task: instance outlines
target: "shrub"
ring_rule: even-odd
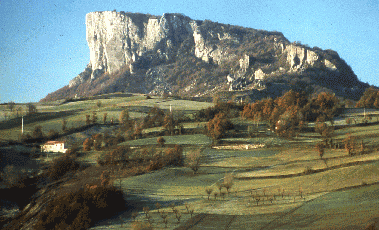
[[[4,173],[0,173],[0,177],[2,178],[3,182],[6,186],[8,188],[16,187],[20,188],[24,188],[25,186],[25,181],[28,177],[25,170],[20,170],[16,168],[12,165],[8,165],[4,167],[3,172]]]
[[[355,155],[354,154],[353,150],[355,149],[355,138],[353,137],[349,134],[348,135],[345,139],[344,141],[345,143],[345,148],[348,153],[349,156]]]
[[[63,194],[51,200],[47,205],[46,209],[40,213],[35,217],[37,222],[33,227],[37,229],[88,229],[93,224],[96,219],[104,218],[104,213],[108,218],[112,214],[120,211],[124,209],[126,204],[124,199],[122,191],[113,186],[103,186],[93,185],[78,190]]]
[[[172,165],[179,166],[183,166],[183,158],[184,160],[183,153],[183,148],[179,145],[175,145],[175,147],[174,148],[170,148],[166,150],[164,158],[166,165]]]
[[[49,178],[52,180],[58,180],[64,177],[67,173],[72,172],[76,172],[80,167],[80,163],[76,162],[74,158],[69,156],[70,155],[66,154],[56,159],[55,159],[49,164],[48,168],[44,173],[45,177]]]
[[[43,139],[44,137],[44,135],[42,131],[42,126],[36,126],[33,131],[33,134],[32,135],[34,139]]]
[[[130,153],[131,155],[131,150],[129,146],[121,146],[116,149],[111,151],[111,152],[103,154],[97,158],[97,163],[102,166],[105,165],[116,165],[120,163],[124,164],[124,165],[128,162],[129,158]]]
[[[96,124],[97,122],[97,115],[95,111],[93,111],[92,122],[92,124]]]
[[[165,139],[162,137],[158,137],[157,139],[157,143],[161,146],[163,147],[165,142]]]
[[[96,104],[97,107],[100,108],[102,104],[101,101],[97,101]]]
[[[153,229],[150,223],[142,222],[134,221],[132,224],[132,229],[135,230],[151,230]]]
[[[208,201],[210,198],[211,193],[212,195],[213,188],[209,187],[205,189],[206,192],[208,196]]]
[[[332,126],[328,126],[326,123],[319,119],[318,118],[315,124],[315,132],[319,133],[324,139],[330,138],[333,134],[334,130]]]
[[[233,124],[231,122],[226,116],[226,115],[222,113],[218,113],[213,119],[208,122],[208,132],[212,139],[216,140],[224,136],[226,131],[231,129],[233,128]]]
[[[103,116],[103,122],[105,125],[107,118],[107,113],[104,113]]]
[[[64,117],[62,120],[62,131],[65,132],[67,131],[67,121]]]
[[[93,144],[93,141],[91,139],[87,138],[83,143],[83,151],[90,151]]]
[[[97,151],[99,151],[101,148],[103,140],[103,135],[101,134],[97,134],[92,137],[94,149]]]
[[[322,159],[325,151],[325,147],[324,143],[317,143],[316,146],[316,148],[318,152],[321,159]]]
[[[23,143],[28,142],[33,139],[31,135],[29,134],[22,134],[20,138]]]
[[[110,175],[108,171],[103,171],[100,177],[100,180],[101,186],[106,186],[110,184]]]
[[[59,133],[56,131],[52,129],[48,132],[47,138],[48,136],[48,139],[55,139],[59,137]]]
[[[223,187],[224,187],[227,189],[228,195],[230,191],[229,191],[233,185],[234,184],[233,180],[234,178],[232,174],[229,173],[225,175],[223,183]]]
[[[303,174],[308,175],[314,173],[314,170],[311,168],[307,166],[304,170]]]
[[[85,115],[86,117],[86,125],[90,125],[91,124],[90,115]]]

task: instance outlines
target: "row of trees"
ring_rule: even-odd
[[[338,98],[333,94],[323,92],[313,99],[303,92],[295,92],[291,90],[287,92],[281,97],[274,99],[270,98],[261,100],[254,103],[249,104],[245,106],[242,112],[242,117],[257,122],[266,122],[272,130],[274,130],[279,136],[286,137],[291,137],[304,128],[309,121],[316,121],[323,122],[328,121],[333,122],[333,117],[338,114],[338,108],[340,107]]]
[[[17,106],[16,108],[16,103],[12,102],[9,102],[6,104],[10,112],[6,111],[3,112],[3,115],[5,120],[9,119],[13,117],[19,117],[25,115],[29,115],[38,112],[36,107],[34,104],[30,103],[29,102],[26,106],[25,112],[24,114],[24,110],[22,106]]]

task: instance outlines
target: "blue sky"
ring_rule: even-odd
[[[202,20],[208,19],[217,22],[265,30],[282,32],[290,42],[298,41],[311,47],[317,46],[323,49],[331,49],[337,51],[341,57],[348,63],[361,81],[379,86],[379,0],[314,0],[290,1],[262,0],[243,0],[179,1],[168,0],[152,1],[140,0],[136,1],[80,0],[59,0],[53,1],[41,0],[0,0],[0,103],[12,101],[19,102],[36,102],[50,93],[68,84],[71,79],[84,70],[89,61],[89,49],[86,42],[85,17],[88,12],[113,10],[131,12],[148,13],[154,15],[161,15],[165,13],[181,13],[193,19]]]

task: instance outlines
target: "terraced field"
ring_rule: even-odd
[[[202,156],[200,168],[196,174],[189,167],[169,167],[141,175],[114,180],[114,185],[121,187],[129,204],[129,209],[109,219],[98,221],[93,229],[132,229],[132,212],[138,212],[137,223],[148,223],[142,207],[149,207],[153,229],[364,229],[378,217],[379,201],[379,144],[378,124],[373,121],[367,126],[347,126],[344,118],[336,118],[336,127],[333,138],[335,142],[342,142],[349,134],[357,140],[357,145],[364,141],[365,147],[365,154],[350,157],[344,149],[326,149],[322,160],[314,146],[318,142],[322,140],[318,133],[303,133],[292,139],[279,138],[266,130],[262,130],[257,137],[247,137],[247,127],[253,123],[236,117],[233,122],[237,128],[231,137],[220,140],[220,146],[251,145],[262,144],[262,148],[252,149],[217,149],[212,146],[212,139],[202,134],[164,136],[166,146],[182,145],[185,158],[192,151],[200,149]],[[63,117],[67,120],[67,127],[84,126],[86,115],[96,111],[99,121],[104,113],[108,114],[108,121],[112,118],[117,121],[122,110],[128,107],[131,118],[144,117],[152,107],[156,106],[167,111],[171,108],[190,117],[193,112],[211,105],[210,103],[157,98],[148,99],[143,95],[132,95],[127,97],[98,98],[90,101],[81,101],[52,105],[38,105],[41,117],[25,123],[25,132],[31,132],[36,125],[41,125],[46,134],[50,129],[61,130]],[[66,136],[66,140],[81,141],[96,133],[109,131],[111,127],[99,125],[77,133]],[[157,145],[157,137],[153,137],[127,141],[118,145],[129,145],[134,148],[162,148]],[[10,127],[0,126],[0,138],[18,139],[20,132],[19,120],[11,120]],[[104,152],[98,151],[89,151],[81,156],[79,160],[96,165],[96,158]],[[229,174],[233,175],[233,184],[229,192],[224,188],[219,189],[218,185]],[[206,122],[183,123],[185,129],[202,128]],[[162,126],[143,130],[145,135],[162,131]],[[161,211],[168,213],[167,225],[162,222]],[[213,189],[209,197],[205,190],[209,188]],[[174,209],[179,210],[180,218],[174,213]],[[102,107],[95,106],[97,101],[101,101]],[[158,212],[156,202],[162,206]],[[345,116],[358,116],[352,113]],[[54,158],[44,159],[50,161]]]

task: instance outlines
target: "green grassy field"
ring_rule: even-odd
[[[291,139],[280,138],[262,129],[258,137],[250,137],[246,135],[248,126],[255,123],[238,118],[231,119],[239,131],[229,132],[236,136],[222,138],[219,145],[235,145],[264,144],[265,147],[256,149],[222,150],[212,148],[212,139],[202,134],[163,136],[166,145],[171,146],[177,144],[183,146],[183,153],[185,157],[194,150],[202,149],[202,158],[199,171],[195,173],[186,166],[187,158],[184,167],[168,167],[141,175],[114,180],[114,185],[119,186],[129,195],[130,202],[144,202],[136,206],[136,211],[140,211],[139,221],[144,221],[142,213],[142,205],[148,205],[153,209],[155,202],[171,203],[175,202],[183,214],[182,222],[191,219],[183,203],[188,201],[194,209],[196,214],[205,214],[206,218],[199,222],[198,229],[224,227],[226,220],[231,220],[230,229],[237,229],[243,226],[253,226],[265,229],[311,229],[324,228],[335,229],[356,226],[360,228],[371,221],[377,210],[379,186],[374,184],[379,183],[379,153],[377,149],[379,141],[379,125],[375,123],[367,126],[353,126],[335,129],[333,136],[334,141],[341,142],[350,134],[356,138],[357,146],[363,140],[366,147],[366,154],[349,157],[345,149],[326,149],[322,160],[314,145],[322,139],[318,133],[303,133]],[[178,114],[189,116],[198,110],[214,105],[211,103],[158,98],[146,99],[145,95],[132,95],[123,97],[114,97],[58,104],[37,104],[37,108],[41,115],[26,123],[24,129],[26,133],[31,133],[38,124],[46,135],[51,130],[61,131],[63,118],[67,119],[67,128],[85,125],[85,115],[91,115],[95,111],[101,125],[103,114],[107,112],[107,122],[112,118],[117,122],[122,110],[128,107],[131,119],[145,117],[149,110],[155,106],[167,111],[171,108]],[[0,139],[18,140],[21,129],[20,119],[14,118],[7,123],[0,123]],[[119,146],[128,145],[135,148],[150,148],[158,150],[164,149],[157,145],[157,136],[122,142]],[[103,133],[108,130],[113,131],[107,126],[96,126],[84,131],[67,136],[65,140],[75,140],[80,142],[96,133]],[[229,173],[235,176],[230,193],[223,198],[214,196],[214,192],[220,192],[216,185]],[[102,154],[108,152],[92,150],[81,155],[78,160],[96,165],[96,159]],[[188,122],[183,124],[185,129],[203,128],[206,122]],[[162,131],[162,126],[143,130],[144,135]],[[175,221],[174,216],[170,216],[169,230],[179,226]],[[336,125],[345,125],[345,118],[336,118]],[[205,190],[211,186],[213,190],[209,201]],[[130,213],[122,217],[128,221],[130,227]],[[6,107],[1,105],[0,109],[2,114],[6,111]],[[164,228],[162,224],[156,223],[156,229]],[[157,221],[159,217],[156,211],[152,210]],[[98,101],[102,102],[100,108],[95,105]],[[357,113],[348,114],[344,116],[357,116]],[[206,220],[213,224],[207,227]],[[114,221],[114,227],[121,222]],[[167,205],[164,210],[171,211]],[[350,220],[345,218],[354,215]],[[363,204],[365,209],[358,207]]]

